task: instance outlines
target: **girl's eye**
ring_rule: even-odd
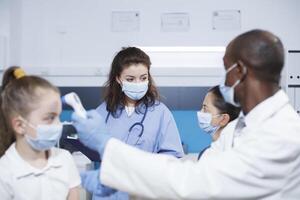
[[[131,77],[130,79],[126,79],[127,82],[132,82],[133,80]]]
[[[142,81],[144,81],[148,80],[148,77],[142,77]]]
[[[45,121],[49,122],[53,122],[55,120],[55,116],[53,115],[49,116],[48,115],[45,119]]]

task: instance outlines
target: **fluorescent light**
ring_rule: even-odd
[[[227,47],[219,46],[189,46],[191,47],[185,46],[147,46],[140,46],[138,47],[147,52],[225,52],[226,48]]]

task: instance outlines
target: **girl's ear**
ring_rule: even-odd
[[[22,135],[26,134],[25,133],[25,126],[26,128],[24,121],[25,120],[23,120],[18,116],[14,117],[13,117],[11,121],[12,125],[12,127],[15,133]]]
[[[220,121],[220,125],[221,127],[225,127],[229,122],[230,120],[230,116],[227,114],[222,114],[222,120]]]
[[[121,86],[122,84],[121,85],[122,81],[120,79],[120,77],[116,77],[116,80]]]

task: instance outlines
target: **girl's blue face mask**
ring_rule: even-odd
[[[25,120],[26,124],[27,124],[32,128],[36,130],[36,137],[34,138],[30,136],[27,134],[25,134],[25,138],[28,144],[34,149],[38,151],[43,151],[48,150],[55,146],[58,142],[62,134],[63,127],[63,123],[55,124],[44,124],[35,126],[31,124]]]
[[[123,81],[122,84],[122,90],[125,94],[128,97],[133,100],[139,100],[144,97],[148,90],[148,87],[149,81],[139,82],[141,83],[135,83]]]
[[[214,116],[210,113],[206,113],[199,111],[197,113],[199,127],[203,130],[208,134],[212,136],[215,134],[220,127],[221,126],[215,126],[211,124],[212,120],[213,117],[220,116],[218,115],[214,115]]]

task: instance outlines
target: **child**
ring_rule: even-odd
[[[26,76],[23,70],[18,67],[11,67],[5,71],[3,78],[1,91],[0,128],[0,199],[15,199],[42,200],[47,199],[55,200],[70,199],[74,200],[79,199],[79,192],[80,178],[74,162],[69,152],[54,147],[61,135],[62,131],[62,125],[59,119],[61,108],[60,94],[58,89],[46,80],[36,76]]]

